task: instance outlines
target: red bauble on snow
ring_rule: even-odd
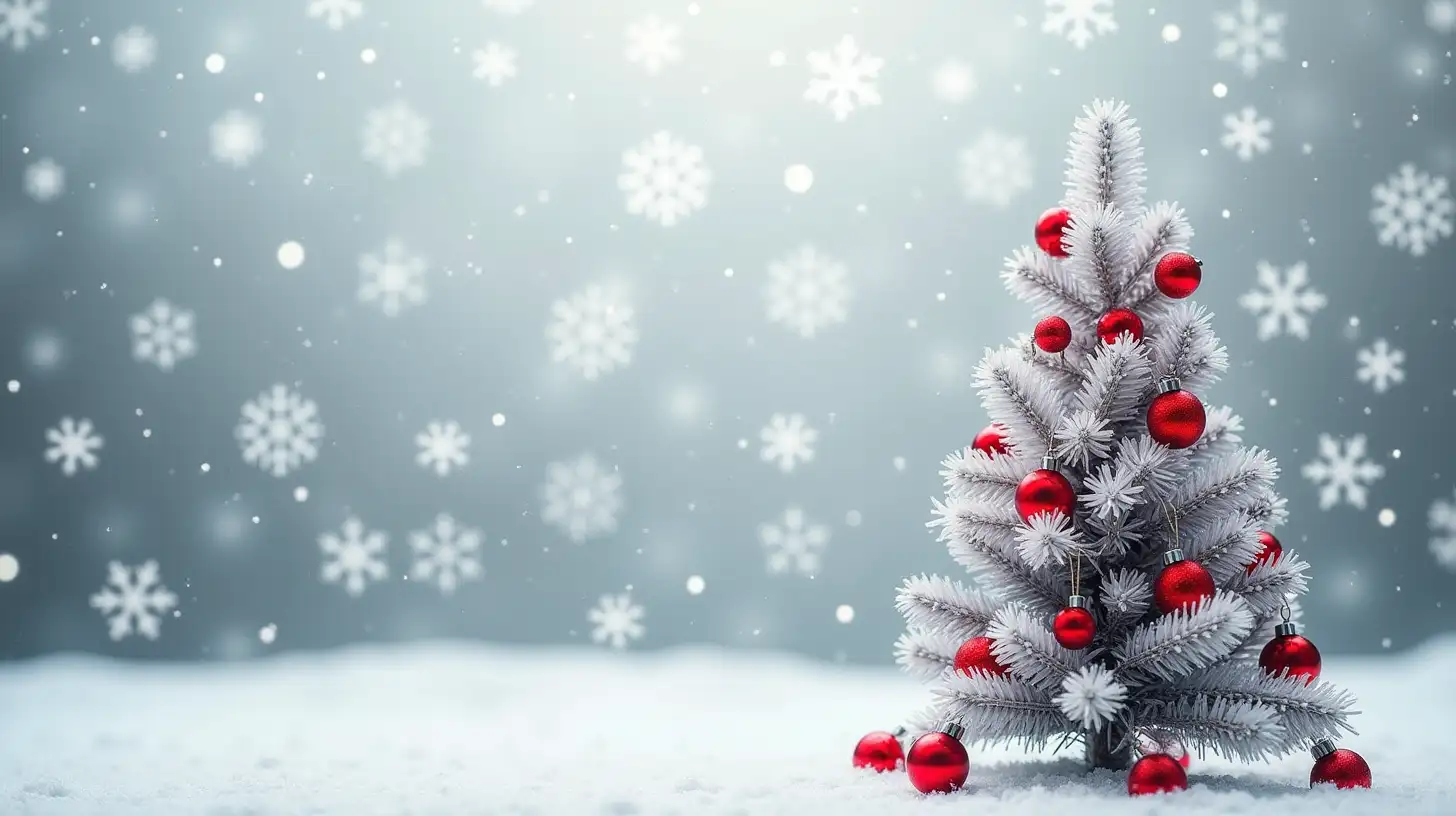
[[[1051,208],[1044,212],[1038,219],[1035,230],[1035,240],[1039,247],[1051,257],[1066,257],[1068,254],[1063,245],[1063,234],[1071,220],[1070,212],[1064,208]]]
[[[1096,632],[1095,618],[1086,607],[1086,597],[1074,595],[1069,598],[1068,605],[1055,616],[1052,629],[1056,641],[1065,648],[1072,650],[1082,650],[1093,642]]]
[[[1127,780],[1128,795],[1137,796],[1186,790],[1188,785],[1186,773],[1182,764],[1176,759],[1166,754],[1156,753],[1145,755],[1135,762],[1129,772]]]
[[[967,752],[960,740],[964,733],[964,728],[956,722],[945,724],[939,731],[925,733],[914,741],[906,756],[906,766],[907,774],[913,786],[922,793],[949,793],[962,787],[969,775],[969,760]]]
[[[1005,675],[1009,669],[999,663],[991,650],[995,642],[990,638],[982,636],[971,638],[961,645],[955,654],[953,663],[955,670],[968,674],[972,670],[980,670],[999,676]]]
[[[1057,460],[1053,457],[1048,456],[1043,459],[1042,468],[1031,471],[1018,484],[1015,494],[1016,509],[1023,522],[1029,522],[1032,517],[1040,513],[1061,512],[1068,520],[1072,520],[1076,502],[1076,494],[1069,480],[1057,470]]]
[[[1099,318],[1097,325],[1097,333],[1102,342],[1106,344],[1113,344],[1123,333],[1130,333],[1134,340],[1141,340],[1144,335],[1144,326],[1140,317],[1131,310],[1119,307],[1110,310]]]
[[[1166,297],[1177,299],[1186,298],[1196,290],[1201,281],[1202,271],[1202,263],[1192,255],[1182,252],[1171,252],[1161,257],[1155,267],[1154,280],[1157,287]]]
[[[1070,344],[1072,337],[1070,326],[1066,320],[1059,316],[1053,315],[1045,318],[1038,322],[1034,329],[1033,338],[1038,348],[1049,353],[1059,353],[1065,350]]]
[[[996,423],[992,423],[980,431],[973,440],[972,448],[988,455],[1003,454],[1008,450],[1004,440],[1006,431],[1004,427]]]
[[[1259,664],[1264,671],[1277,676],[1286,672],[1289,677],[1304,677],[1306,686],[1311,683],[1320,675],[1321,657],[1318,649],[1310,640],[1297,634],[1297,627],[1292,623],[1286,621],[1275,626],[1275,636],[1262,650],[1259,657]]]
[[[1315,760],[1310,776],[1310,787],[1319,784],[1333,784],[1340,789],[1360,787],[1369,789],[1372,785],[1372,772],[1367,762],[1357,753],[1349,749],[1337,748],[1332,740],[1325,738],[1315,743],[1311,750]]]
[[[1254,560],[1246,566],[1247,573],[1252,574],[1261,563],[1275,563],[1282,554],[1282,546],[1276,537],[1265,531],[1259,531],[1258,538],[1261,549],[1255,556]]]
[[[1150,402],[1146,417],[1150,435],[1158,442],[1174,449],[1188,448],[1200,439],[1206,426],[1206,412],[1200,399],[1189,392],[1182,390],[1180,381],[1175,377],[1168,377],[1160,381],[1158,388],[1160,393]]]
[[[879,731],[871,732],[860,739],[855,747],[853,755],[853,764],[855,768],[870,768],[878,772],[898,771],[904,765],[904,753],[898,738],[906,733],[903,728],[897,728],[895,732]]]
[[[1156,605],[1162,613],[1167,614],[1179,609],[1195,605],[1215,594],[1216,589],[1213,579],[1205,569],[1197,562],[1185,560],[1181,550],[1175,548],[1163,554],[1164,567],[1155,581],[1154,594]]]

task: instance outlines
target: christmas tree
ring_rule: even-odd
[[[1199,397],[1227,369],[1228,355],[1212,330],[1210,313],[1186,299],[1201,282],[1202,263],[1186,252],[1193,233],[1180,207],[1164,201],[1145,207],[1141,135],[1125,104],[1098,100],[1077,120],[1070,142],[1063,205],[1044,214],[1036,228],[1037,248],[1023,247],[1007,260],[1003,278],[1012,294],[1031,303],[1040,320],[1032,334],[984,355],[975,382],[992,423],[968,447],[944,460],[945,498],[934,505],[934,526],[955,560],[977,578],[978,588],[937,576],[913,576],[900,588],[897,603],[909,627],[896,646],[900,665],[934,683],[934,703],[909,726],[932,733],[953,721],[969,740],[1063,746],[1081,742],[1091,767],[1125,768],[1150,746],[1177,744],[1249,762],[1307,748],[1323,758],[1349,724],[1354,698],[1320,679],[1318,650],[1295,632],[1296,598],[1307,590],[1307,563],[1269,533],[1286,519],[1285,503],[1274,490],[1279,467],[1269,452],[1241,444],[1242,421],[1228,408],[1205,407]]]

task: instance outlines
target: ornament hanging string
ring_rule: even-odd
[[[1163,504],[1164,513],[1171,531],[1173,541],[1173,545],[1172,549],[1181,549],[1176,515],[1176,511],[1172,510],[1168,504]]]

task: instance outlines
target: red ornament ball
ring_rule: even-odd
[[[1202,264],[1192,255],[1182,252],[1170,252],[1159,259],[1154,271],[1154,280],[1157,287],[1166,297],[1177,299],[1186,298],[1194,292],[1200,284],[1202,275]]]
[[[1258,536],[1260,550],[1246,567],[1247,573],[1252,574],[1261,563],[1275,563],[1282,554],[1282,546],[1275,536],[1265,531],[1259,531]]]
[[[988,455],[1005,454],[1008,450],[1005,440],[1006,428],[996,423],[992,423],[981,430],[973,440],[972,448]]]
[[[906,757],[907,774],[913,786],[922,793],[947,793],[957,790],[963,786],[969,775],[969,759],[966,749],[959,739],[949,734],[937,731],[924,734],[915,740]]]
[[[1174,449],[1182,449],[1190,447],[1200,439],[1206,427],[1206,414],[1201,400],[1189,392],[1180,389],[1158,394],[1150,403],[1147,412],[1147,422],[1150,434],[1155,441]]]
[[[1339,748],[1316,759],[1310,775],[1310,788],[1318,784],[1333,784],[1339,789],[1346,789],[1358,787],[1369,789],[1372,785],[1372,772],[1367,762],[1357,753],[1349,749]]]
[[[1309,639],[1297,634],[1282,634],[1274,637],[1260,652],[1259,663],[1263,671],[1277,676],[1287,671],[1289,677],[1304,677],[1306,685],[1310,684],[1319,676],[1321,668],[1321,657],[1318,649]]]
[[[1009,670],[998,662],[991,649],[995,642],[990,638],[982,636],[971,638],[961,645],[955,654],[953,663],[955,670],[967,674],[972,670],[984,671],[997,676],[1004,676]]]
[[[1135,762],[1129,772],[1127,780],[1127,788],[1129,795],[1136,796],[1172,792],[1186,790],[1188,785],[1187,776],[1182,763],[1167,754],[1155,753],[1145,755]]]
[[[1033,337],[1038,348],[1049,353],[1059,353],[1065,350],[1071,343],[1072,335],[1070,326],[1066,320],[1059,316],[1053,315],[1045,318],[1038,322],[1034,330]]]
[[[1029,522],[1034,515],[1049,512],[1061,512],[1068,520],[1072,519],[1076,501],[1076,494],[1069,480],[1058,471],[1041,468],[1030,472],[1019,483],[1015,493],[1016,509],[1023,522]]]
[[[1179,609],[1195,605],[1215,594],[1216,588],[1212,577],[1201,565],[1193,561],[1181,560],[1165,566],[1156,579],[1154,589],[1155,602],[1162,613],[1167,614]]]
[[[1039,247],[1051,257],[1066,257],[1068,254],[1063,245],[1063,234],[1071,220],[1070,212],[1064,208],[1051,208],[1044,212],[1038,219],[1035,230],[1035,240]]]
[[[855,746],[853,757],[854,768],[870,768],[878,772],[886,772],[898,770],[904,766],[904,754],[900,743],[893,733],[885,731],[874,731],[861,738]]]
[[[1063,647],[1072,650],[1082,650],[1092,643],[1096,633],[1095,620],[1091,612],[1084,608],[1070,606],[1063,609],[1055,616],[1052,628],[1055,639]]]
[[[1099,318],[1097,325],[1097,333],[1102,342],[1106,344],[1113,344],[1123,333],[1130,333],[1134,340],[1141,340],[1144,335],[1144,326],[1140,317],[1131,310],[1119,307],[1110,310]]]

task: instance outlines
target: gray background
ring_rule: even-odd
[[[1427,27],[1419,1],[1280,2],[1288,57],[1249,78],[1214,56],[1216,3],[1117,4],[1118,31],[1081,50],[1040,30],[1040,2],[703,2],[695,17],[682,4],[541,0],[523,16],[496,15],[475,2],[366,1],[367,16],[336,32],[305,16],[303,3],[55,0],[48,39],[0,56],[0,372],[23,387],[0,395],[0,548],[20,559],[20,577],[0,588],[0,656],[87,649],[131,657],[201,659],[423,636],[526,643],[586,642],[585,612],[601,594],[626,588],[646,608],[644,649],[704,641],[884,663],[900,627],[892,592],[905,573],[958,570],[925,528],[941,455],[968,442],[985,420],[968,382],[982,348],[1028,328],[1030,311],[1001,288],[999,264],[1060,194],[1062,152],[1074,115],[1097,95],[1127,99],[1144,128],[1151,194],[1187,205],[1207,272],[1198,299],[1212,308],[1235,365],[1210,398],[1243,414],[1249,439],[1281,458],[1292,521],[1280,534],[1314,564],[1306,631],[1327,651],[1402,650],[1454,625],[1451,582],[1427,549],[1426,509],[1452,490],[1453,239],[1419,259],[1376,243],[1369,189],[1406,161],[1447,177],[1456,172],[1449,36]],[[352,599],[319,581],[317,536],[353,512],[391,535],[399,575],[407,536],[445,509],[486,532],[485,577],[449,597],[397,580]],[[544,330],[552,300],[607,279],[629,286],[642,338],[630,366],[589,383],[550,363]],[[715,177],[706,208],[670,230],[626,213],[616,183],[622,152],[663,127],[702,147]],[[318,402],[328,435],[318,461],[281,480],[243,463],[232,435],[241,402],[281,380]],[[854,295],[848,322],[807,341],[764,318],[766,264],[806,241],[847,263]],[[546,464],[590,450],[622,471],[625,505],[617,534],[576,546],[537,517]],[[134,564],[154,557],[182,604],[157,641],[112,641],[88,602],[113,558]],[[1314,317],[1311,339],[1254,339],[1255,317],[1237,306],[1260,258],[1285,266],[1303,259],[1330,305]],[[882,58],[882,104],[840,122],[803,98],[806,51],[829,48],[845,33]],[[1028,139],[1036,184],[1004,210],[966,202],[956,176],[956,154],[988,127]],[[1297,476],[1320,434],[1366,434],[1385,472],[1365,508],[1318,509],[1316,487]],[[354,299],[357,257],[396,236],[430,258],[430,302],[391,321]],[[358,156],[363,113],[399,97],[435,122],[426,166],[391,180]],[[127,319],[159,296],[196,311],[200,353],[169,374],[131,359]],[[834,532],[818,577],[768,575],[755,530],[795,503]],[[44,431],[64,415],[91,417],[106,439],[99,469],[68,479],[42,459]],[[684,27],[684,60],[652,78],[623,58],[622,28],[649,11]],[[816,460],[787,475],[758,459],[758,432],[774,412],[802,412],[820,432]],[[413,435],[432,419],[458,419],[474,437],[471,466],[443,480],[415,465]],[[241,171],[210,159],[207,127],[233,107],[262,119],[267,147]],[[1273,151],[1245,164],[1219,145],[1222,117],[1248,103],[1275,120]],[[1407,351],[1407,381],[1382,395],[1355,380],[1355,351],[1379,336]],[[521,76],[497,89],[470,79],[469,52],[491,39],[520,51]],[[129,25],[145,25],[161,43],[156,64],[132,76],[111,64],[110,39]],[[972,64],[980,87],[963,106],[936,100],[929,76],[948,57]],[[23,167],[40,155],[67,167],[67,194],[43,205],[22,192]],[[816,172],[808,195],[786,191],[783,168],[802,161]],[[290,237],[308,247],[307,264],[287,272],[273,254]],[[59,362],[36,366],[35,342],[59,341]],[[221,75],[202,70],[211,52],[229,57]],[[696,414],[672,409],[683,392],[701,401]],[[706,577],[702,596],[684,591],[688,574]],[[857,609],[851,625],[835,622],[839,603]],[[255,636],[269,622],[279,627],[271,647]],[[1183,30],[1176,44],[1158,36],[1169,21]]]

